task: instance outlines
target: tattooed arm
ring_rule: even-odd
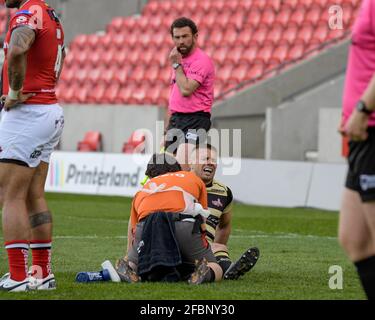
[[[8,74],[10,87],[14,90],[21,90],[25,76],[26,70],[27,57],[27,53],[33,43],[35,39],[35,32],[28,27],[19,27],[12,32],[11,39],[9,44],[8,57]]]
[[[9,92],[7,97],[3,96],[2,99],[6,111],[18,104],[22,103],[35,94],[29,94],[23,95],[21,91],[25,77],[27,62],[27,54],[35,39],[35,32],[28,27],[19,27],[12,32],[7,55],[8,63]]]

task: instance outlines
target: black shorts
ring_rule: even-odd
[[[349,141],[349,153],[348,160],[349,168],[345,185],[347,188],[358,192],[363,202],[375,201],[375,127],[368,128],[368,139],[360,142]]]
[[[178,146],[182,143],[192,143],[197,144],[200,142],[205,142],[207,138],[207,133],[211,127],[211,117],[210,113],[204,112],[196,112],[194,113],[174,113],[171,117],[167,129],[165,139],[165,147],[166,151],[174,154],[177,150]]]
[[[175,233],[180,252],[181,253],[182,263],[185,265],[191,266],[194,271],[195,262],[196,260],[200,261],[204,258],[206,258],[208,262],[216,262],[216,259],[212,251],[210,246],[205,237],[205,233],[193,233],[194,223],[189,221],[176,221],[175,223],[176,233]],[[144,225],[144,221],[140,221],[136,226],[135,236],[134,241],[128,253],[128,259],[132,262],[137,265],[138,263],[138,253],[137,249],[142,238],[142,234]]]

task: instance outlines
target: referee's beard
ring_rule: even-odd
[[[194,39],[191,45],[192,46],[187,47],[186,45],[183,45],[177,48],[177,49],[181,54],[184,57],[188,56],[195,47],[195,42]]]

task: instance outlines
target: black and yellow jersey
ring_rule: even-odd
[[[233,206],[233,196],[230,188],[223,184],[215,180],[214,179],[211,185],[206,185],[208,200],[208,207],[211,213],[206,222],[206,237],[209,242],[213,242],[215,237],[216,229],[219,223],[221,216],[226,213],[230,212]]]

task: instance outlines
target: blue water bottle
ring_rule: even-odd
[[[110,275],[107,269],[104,269],[98,272],[79,272],[76,276],[76,282],[85,283],[94,282],[105,281],[109,281],[111,280]]]

